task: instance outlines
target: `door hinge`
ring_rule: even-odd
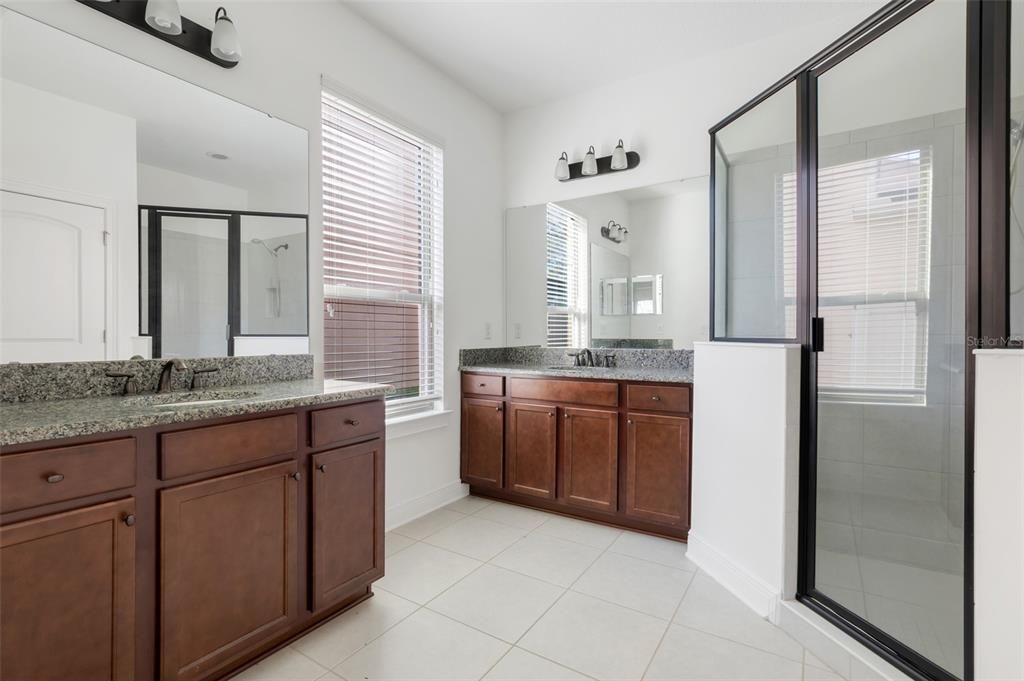
[[[102,333],[102,342],[105,344],[107,341],[107,330],[103,328]]]
[[[811,351],[816,353],[824,351],[824,333],[825,325],[824,318],[820,317],[812,317],[811,322]]]
[[[107,246],[109,242],[109,238],[111,233],[108,231],[103,231],[102,234],[103,246]]]

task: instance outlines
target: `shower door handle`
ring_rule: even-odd
[[[812,317],[811,322],[811,351],[817,353],[824,351],[824,340],[825,320],[821,317]]]

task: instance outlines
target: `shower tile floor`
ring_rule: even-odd
[[[781,630],[755,614],[685,557],[687,545],[475,497],[467,497],[388,533],[386,540],[386,576],[374,585],[374,596],[236,677],[237,681],[453,681],[486,679],[490,681],[661,680],[837,681],[842,678]]]

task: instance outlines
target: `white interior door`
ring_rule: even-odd
[[[104,211],[100,208],[2,190],[0,200],[0,361],[37,362],[99,360],[106,358],[105,327],[106,271],[104,233]]]

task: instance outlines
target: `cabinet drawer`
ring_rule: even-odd
[[[72,446],[39,450],[0,457],[0,512],[8,512],[135,486],[136,479],[136,443],[133,437],[119,439]]]
[[[350,440],[383,431],[384,425],[384,404],[382,400],[324,409],[312,412],[311,417],[311,445],[317,447],[332,443]]]
[[[294,413],[278,416],[160,434],[161,476],[164,480],[250,462],[278,455],[296,452],[298,445],[297,417]]]
[[[473,394],[493,396],[504,396],[504,377],[491,375],[477,374],[462,374],[462,392],[465,394]]]
[[[690,409],[690,388],[685,386],[628,385],[627,390],[627,407],[631,410],[683,413],[688,413]]]
[[[515,398],[600,406],[614,407],[618,406],[618,384],[612,382],[558,380],[519,378],[510,378],[510,397]]]

